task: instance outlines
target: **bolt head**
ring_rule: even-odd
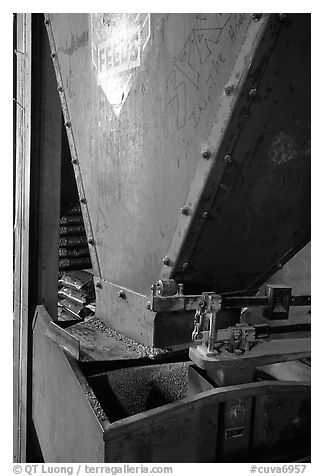
[[[232,162],[232,158],[231,155],[227,154],[224,156],[224,163],[229,164],[233,163]]]
[[[207,219],[209,214],[208,211],[204,211],[202,214],[202,218],[204,219]]]
[[[71,122],[69,121],[65,121],[64,125],[66,126],[64,127],[71,127]]]
[[[253,13],[252,15],[252,19],[255,21],[259,21],[262,17],[262,13]]]
[[[207,160],[211,157],[211,153],[209,149],[203,149],[201,152],[201,156],[205,159]]]
[[[119,290],[118,295],[121,299],[126,299],[126,294],[124,290]]]
[[[56,57],[56,53],[54,52],[52,52],[51,55],[52,58],[55,58]]]
[[[57,90],[60,92],[63,92],[63,87],[62,86],[58,86]]]
[[[89,240],[88,238],[88,242],[90,245],[94,245],[95,243],[94,239],[90,238]]]
[[[47,26],[49,23],[49,19],[46,18],[44,21],[44,22]]]
[[[182,283],[179,283],[177,289],[177,293],[181,295],[183,294],[184,286]]]
[[[226,86],[225,85],[224,92],[226,96],[230,96],[233,93],[234,89],[233,85],[230,84]]]
[[[249,92],[249,96],[251,97],[255,97],[257,92],[258,91],[254,88],[251,88]]]
[[[239,349],[235,349],[234,351],[234,355],[239,356],[241,356],[243,354],[243,350]]]
[[[285,13],[280,13],[279,15],[278,13],[278,18],[279,22],[286,24],[288,23],[289,18],[287,14]]]
[[[240,329],[235,329],[233,332],[232,337],[233,335],[233,338],[237,340],[241,335],[242,333]]]
[[[81,198],[80,201],[82,204],[86,204],[86,199],[85,198]]]
[[[190,209],[189,207],[185,205],[185,207],[184,205],[181,209],[181,213],[186,216],[188,216],[190,213]]]
[[[165,256],[162,261],[164,262],[162,263],[166,266],[171,266],[171,261],[170,257],[166,256]]]
[[[149,300],[146,305],[146,309],[150,310],[151,308],[151,304]]]
[[[77,159],[73,159],[72,162],[75,166],[76,165],[78,164],[78,160]]]
[[[183,270],[187,270],[189,268],[189,264],[190,263],[186,262],[182,265],[182,268]]]
[[[96,287],[100,289],[102,289],[102,285],[101,282],[98,281],[96,284]]]

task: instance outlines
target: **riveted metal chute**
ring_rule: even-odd
[[[100,462],[202,462],[239,461],[301,462],[310,455],[310,339],[309,251],[310,223],[310,112],[309,108],[310,14],[152,14],[146,13],[50,14],[44,16],[51,52],[46,58],[53,61],[86,235],[71,238],[68,231],[83,233],[81,216],[62,220],[62,233],[68,258],[81,258],[81,252],[70,256],[76,238],[82,250],[89,246],[93,270],[74,271],[60,278],[62,306],[79,320],[53,319],[42,304],[37,307],[33,323],[33,361],[32,418],[45,461]]]
[[[308,16],[294,15],[288,26],[277,15],[225,14],[143,14],[48,14],[46,21],[71,150],[95,275],[97,306],[97,314],[105,323],[147,345],[170,346],[186,342],[192,331],[192,318],[186,312],[172,317],[173,332],[168,331],[171,313],[152,313],[147,304],[152,284],[159,282],[164,290],[168,279],[183,284],[186,293],[214,292],[218,293],[253,292],[310,239],[310,131],[308,47],[310,39]]]

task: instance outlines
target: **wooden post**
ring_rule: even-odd
[[[32,358],[32,322],[36,306],[43,303],[53,319],[57,313],[57,296],[61,161],[62,114],[48,40],[42,14],[17,14],[17,75],[16,164],[15,221],[14,345],[14,461],[21,462],[30,461],[34,454],[37,443],[34,436],[31,416],[33,363]]]
[[[17,87],[16,102],[17,106],[16,117],[16,192],[14,238],[15,266],[14,278],[14,321],[13,325],[14,339],[14,407],[13,414],[14,462],[24,462],[26,457],[27,409],[27,364],[28,342],[28,290],[29,282],[28,278],[29,264],[29,211],[30,189],[30,152],[31,130],[31,14],[17,14]]]
[[[57,296],[58,274],[60,200],[61,164],[62,129],[62,112],[50,50],[43,15],[33,14],[33,55],[32,124],[32,134],[31,147],[32,153],[31,176],[30,229],[30,265],[33,272],[30,276],[30,313],[33,317],[37,305],[43,303],[53,320],[57,317]]]

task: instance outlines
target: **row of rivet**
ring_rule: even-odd
[[[121,299],[126,300],[127,296],[125,291],[123,289],[119,289],[121,290],[118,290],[118,297]],[[103,289],[103,286],[101,282],[99,281],[97,281],[95,285],[97,289]]]
[[[277,16],[278,21],[279,21],[282,23],[287,23],[288,21],[288,17],[286,13],[279,13]],[[252,15],[251,13],[252,20],[256,21],[256,22],[261,20],[262,16],[262,13],[253,13]]]
[[[231,84],[227,84],[224,89],[224,95],[228,96],[232,95],[234,91],[234,86]],[[201,155],[204,159],[209,160],[212,155],[210,149],[202,149]],[[165,256],[162,260],[163,264],[168,267],[172,266],[173,262],[169,256]],[[181,208],[181,213],[186,216],[190,215],[191,211],[190,207],[186,205]],[[232,158],[230,154],[225,154],[223,160],[225,164],[232,164]],[[249,89],[249,97],[255,97],[258,91],[254,88]],[[252,18],[254,21],[258,21],[262,18],[262,14],[252,14]],[[279,14],[278,17],[279,21],[286,22],[287,14]],[[121,299],[126,299],[126,294],[124,290],[119,290],[118,294]],[[202,213],[202,219],[207,219],[209,214],[207,210]],[[182,266],[183,271],[186,271],[189,267],[189,263],[185,262]],[[102,288],[102,284],[98,282],[96,285],[98,288]],[[278,270],[282,269],[282,264],[277,265]],[[146,307],[150,310],[150,302],[148,302]],[[61,89],[58,90],[61,91]]]
[[[118,297],[121,299],[125,300],[127,299],[127,295],[125,291],[122,289],[121,288],[118,292]],[[183,271],[187,270],[189,267],[189,263],[187,262],[185,262],[182,266]],[[102,289],[103,287],[101,282],[99,281],[97,281],[96,286],[98,289]],[[148,301],[145,308],[150,309],[151,303],[150,305],[150,301]],[[277,269],[280,270],[282,269],[282,264],[279,263],[277,266]],[[162,260],[164,261],[168,261],[169,260],[171,264],[171,262],[170,258],[166,257]]]
[[[203,159],[209,160],[212,155],[211,151],[205,148],[200,152]],[[225,95],[231,95],[234,91],[234,85],[227,85],[224,89]],[[186,216],[190,215],[191,211],[190,207],[186,205],[181,208],[181,213]],[[170,257],[166,256],[162,259],[163,264],[170,267],[172,265],[172,261]],[[225,164],[232,164],[232,156],[229,154],[225,154],[223,160]],[[255,97],[257,92],[258,91],[254,88],[249,89],[249,97]],[[208,211],[204,211],[201,216],[203,219],[207,219],[209,215]],[[185,270],[189,268],[189,263],[184,263],[181,269]]]
[[[66,128],[71,128],[71,121],[69,120],[65,120],[64,124]],[[93,246],[95,245],[95,241],[92,237],[88,239],[88,244]],[[71,161],[73,165],[77,166],[79,163],[78,159],[75,158],[71,160]],[[80,199],[80,203],[84,205],[88,202],[87,201],[85,197],[81,197]],[[58,85],[57,89],[59,93],[63,93],[64,89],[62,85]],[[51,58],[53,59],[57,58],[57,54],[53,51],[51,54]],[[51,24],[48,18],[45,18],[44,23],[47,25]],[[100,287],[101,287],[100,283],[97,283],[99,288]]]
[[[121,288],[118,292],[118,297],[121,299],[126,300],[127,296],[126,292],[122,289]],[[182,266],[183,271],[187,270],[189,267],[189,263],[187,262],[185,262]],[[171,264],[171,260],[169,257],[165,257],[163,260],[164,264],[166,264],[165,261]],[[99,280],[96,284],[96,286],[98,289],[102,289],[102,284]],[[280,270],[282,269],[282,264],[279,263],[277,266],[277,269]],[[148,301],[146,307],[148,309],[150,309],[150,301]]]
[[[227,84],[224,89],[224,95],[228,96],[232,95],[234,91],[234,86],[231,84]],[[202,149],[201,155],[204,159],[209,160],[212,155],[210,149]],[[173,262],[169,256],[165,256],[162,260],[163,264],[168,267],[172,266]],[[181,213],[186,216],[190,215],[191,211],[190,207],[186,205],[181,208]],[[232,158],[230,154],[225,154],[223,160],[225,164],[232,164]],[[249,97],[255,97],[258,91],[254,88],[249,89]],[[262,14],[252,14],[252,18],[254,21],[258,21],[262,18]],[[126,299],[126,294],[124,290],[119,290],[118,294],[121,299]],[[278,17],[279,21],[286,22],[286,14],[279,14]],[[207,210],[202,213],[202,219],[207,219],[209,214]],[[189,263],[185,262],[182,266],[183,271],[186,271],[189,267]],[[100,282],[97,282],[96,286],[99,288],[103,288]],[[282,265],[278,263],[278,270],[282,269]],[[146,307],[150,310],[150,302],[148,302]],[[59,87],[59,91],[63,91],[63,88]]]

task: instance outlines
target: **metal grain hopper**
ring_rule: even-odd
[[[106,14],[45,14],[47,56],[53,62],[57,89],[90,253],[96,301],[95,316],[104,326],[153,351],[153,360],[113,342],[114,334],[105,335],[100,326],[94,332],[83,322],[83,337],[90,332],[93,352],[86,360],[80,339],[39,305],[34,322],[33,366],[33,421],[45,461],[135,462],[294,461],[309,457],[310,407],[310,297],[308,261],[310,234],[310,17],[304,14]]]

